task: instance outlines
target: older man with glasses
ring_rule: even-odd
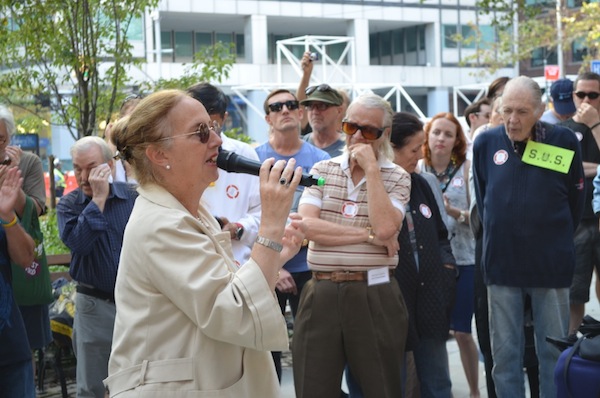
[[[299,103],[304,106],[308,114],[308,119],[312,128],[312,132],[302,136],[304,140],[327,152],[332,158],[342,154],[345,143],[342,139],[342,134],[338,129],[339,125],[338,121],[343,112],[343,98],[338,91],[326,84],[308,87],[305,91],[306,98]]]
[[[346,364],[366,397],[402,397],[402,363],[408,324],[407,310],[397,281],[393,276],[398,260],[398,232],[403,222],[405,207],[410,195],[410,175],[392,162],[394,157],[390,142],[392,111],[388,102],[373,94],[366,94],[356,98],[349,107],[341,129],[346,135],[347,150],[339,157],[317,163],[311,173],[325,177],[325,186],[315,186],[305,189],[300,204],[299,212],[304,218],[306,236],[309,240],[308,263],[312,271],[312,278],[306,285],[301,297],[295,328],[292,351],[294,358],[294,376],[297,398],[332,397],[338,396],[343,371]]]
[[[589,301],[589,291],[593,269],[600,270],[600,233],[598,229],[598,218],[592,208],[593,188],[593,180],[597,173],[597,169],[600,163],[600,75],[592,72],[586,72],[579,75],[575,81],[572,96],[576,109],[575,114],[569,119],[558,124],[573,130],[581,144],[585,183],[586,196],[583,217],[574,235],[576,258],[575,271],[569,293],[570,305],[569,338],[573,344],[576,340],[576,333],[581,323],[585,309],[585,303]]]
[[[567,331],[569,315],[568,290],[575,266],[575,251],[573,237],[584,207],[583,173],[580,146],[575,137],[568,129],[538,121],[543,109],[539,85],[529,77],[518,76],[507,83],[502,96],[502,114],[504,125],[493,128],[479,135],[474,143],[473,154],[474,185],[479,217],[483,227],[483,245],[482,272],[488,295],[489,325],[494,364],[492,373],[498,397],[526,397],[523,367],[525,308],[525,296],[530,296],[535,336],[535,348],[539,363],[539,389],[541,397],[555,397],[554,370],[560,352],[545,341],[547,336],[563,336]]]
[[[301,166],[305,172],[309,172],[313,165],[319,161],[331,158],[328,154],[320,149],[300,139],[300,123],[303,111],[295,95],[289,91],[282,88],[269,93],[264,103],[265,119],[270,128],[268,141],[257,147],[256,151],[261,162],[272,157],[278,160],[283,160],[287,161],[293,157],[296,161],[297,166]],[[276,292],[282,312],[284,314],[288,300],[294,318],[298,307],[300,294],[305,283],[310,279],[311,275],[306,261],[307,249],[305,244],[296,256],[286,263],[281,270],[276,286]],[[281,352],[272,352],[279,380],[281,380]],[[296,213],[300,196],[304,188],[298,185],[291,211]]]

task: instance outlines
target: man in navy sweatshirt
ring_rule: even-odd
[[[524,300],[526,293],[531,297],[536,339],[536,351],[540,366],[540,391],[542,397],[555,397],[556,391],[553,380],[553,371],[560,352],[545,340],[546,336],[563,336],[567,334],[569,318],[569,290],[575,266],[575,254],[573,235],[582,214],[584,202],[584,177],[579,143],[574,133],[567,129],[538,121],[543,109],[540,86],[530,78],[522,76],[509,81],[504,89],[501,112],[504,124],[480,134],[474,145],[473,158],[475,190],[484,232],[482,266],[489,297],[491,345],[495,364],[492,372],[498,397],[525,397],[524,376],[521,365],[524,343]]]

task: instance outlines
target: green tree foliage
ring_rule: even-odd
[[[581,39],[587,49],[587,52],[581,69],[588,70],[591,61],[600,59],[600,3],[595,2],[593,3],[584,3],[578,12],[563,19],[563,26],[565,26],[565,37],[573,39]]]
[[[233,43],[225,44],[221,42],[217,42],[213,45],[204,47],[194,55],[194,62],[187,66],[181,77],[174,79],[166,79],[162,78],[154,82],[145,82],[141,84],[142,90],[155,91],[161,89],[179,89],[184,90],[189,87],[200,82],[216,82],[221,83],[224,79],[228,78],[236,59],[235,50],[235,46]]]
[[[24,108],[42,118],[47,117],[48,113],[38,113],[41,107],[50,107],[53,117],[51,122],[66,126],[74,138],[95,134],[100,121],[108,121],[124,96],[122,92],[128,80],[126,69],[136,63],[131,52],[131,45],[127,39],[127,33],[134,18],[140,18],[145,8],[156,6],[158,0],[20,0],[0,0],[0,96],[11,105]]]
[[[40,218],[40,228],[44,236],[44,246],[47,255],[69,253],[70,251],[64,244],[60,238],[58,232],[56,209],[50,209],[45,215]]]
[[[491,18],[491,23],[496,29],[496,41],[492,43],[484,43],[481,34],[477,33],[469,37],[463,37],[457,34],[453,38],[458,42],[472,45],[477,44],[475,54],[464,59],[463,64],[473,66],[486,67],[482,74],[493,74],[499,69],[530,58],[533,51],[540,48],[545,48],[549,51],[554,50],[559,43],[556,20],[556,1],[539,1],[534,5],[528,4],[523,0],[512,2],[508,0],[478,0],[477,5],[479,15],[485,15]],[[578,10],[569,9],[565,5],[565,0],[556,0],[562,1],[560,11],[563,30],[561,45],[564,52],[569,51],[574,41],[580,40],[588,50],[581,69],[588,69],[590,60],[598,56],[600,43],[600,32],[597,27],[600,16],[600,8],[598,3],[586,3]],[[473,21],[470,25],[473,31],[478,32],[477,27]],[[518,20],[518,30],[514,30],[514,20]]]

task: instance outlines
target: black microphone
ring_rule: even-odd
[[[217,160],[217,166],[222,169],[228,172],[249,174],[258,176],[260,171],[261,163],[251,159],[236,154],[236,153],[222,149],[221,148]],[[315,177],[309,174],[303,173],[301,178],[300,185],[307,187],[314,185],[323,186],[325,182],[324,177]]]

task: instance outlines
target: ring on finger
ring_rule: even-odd
[[[280,185],[287,185],[288,183],[287,179],[285,177],[281,177],[279,181]]]

